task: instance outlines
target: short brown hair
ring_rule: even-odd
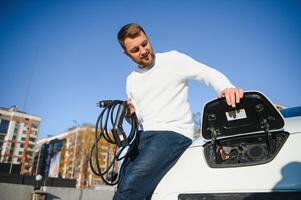
[[[118,40],[123,49],[125,49],[124,42],[125,38],[130,37],[128,38],[133,38],[137,37],[140,33],[141,32],[143,32],[146,36],[146,34],[142,27],[139,25],[135,23],[130,23],[125,25],[119,30],[118,35]]]

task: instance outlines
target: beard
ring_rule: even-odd
[[[154,57],[156,56],[152,53],[147,54],[149,55],[143,57],[138,60],[134,61],[139,65],[139,67],[143,68],[150,65],[154,62]]]

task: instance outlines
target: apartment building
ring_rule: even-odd
[[[43,176],[49,176],[70,179],[77,179],[77,188],[94,188],[96,185],[103,184],[101,178],[93,174],[89,166],[89,159],[90,149],[94,141],[94,127],[90,125],[85,125],[81,127],[74,127],[63,133],[52,137],[40,140],[37,143],[37,147],[35,151],[35,156],[32,174],[35,175],[40,174]],[[104,169],[111,160],[112,160],[115,146],[101,139],[98,144],[100,155],[100,167]],[[118,169],[117,162],[115,166],[116,172]]]
[[[13,166],[20,165],[20,174],[29,174],[32,161],[33,153],[38,134],[41,117],[29,114],[18,110],[16,106],[13,106],[9,108],[0,108],[0,163],[7,164]],[[12,172],[10,168],[9,173]]]

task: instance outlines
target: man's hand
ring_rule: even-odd
[[[235,88],[227,88],[225,89],[218,94],[219,99],[220,98],[225,97],[228,105],[234,107],[236,106],[236,103],[239,103],[241,98],[243,98],[243,90]]]
[[[127,106],[128,106],[127,110],[127,114],[126,114],[129,118],[135,111],[135,107],[134,107],[132,102],[130,98],[127,100]]]

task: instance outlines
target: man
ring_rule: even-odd
[[[151,44],[143,28],[136,24],[132,23],[122,27],[118,34],[118,40],[123,49],[125,54],[133,60],[138,65],[137,69],[128,76],[126,86],[128,98],[128,115],[136,113],[139,123],[143,129],[138,136],[139,144],[135,152],[124,162],[119,185],[113,199],[116,200],[143,200],[150,195],[162,178],[167,172],[176,162],[180,156],[191,143],[191,139],[193,136],[193,124],[192,115],[188,101],[188,89],[187,80],[192,79],[197,80],[215,89],[218,93],[218,97],[225,97],[229,106],[235,106],[243,96],[243,91],[235,88],[225,76],[218,71],[196,61],[184,54],[174,51],[154,54]]]

